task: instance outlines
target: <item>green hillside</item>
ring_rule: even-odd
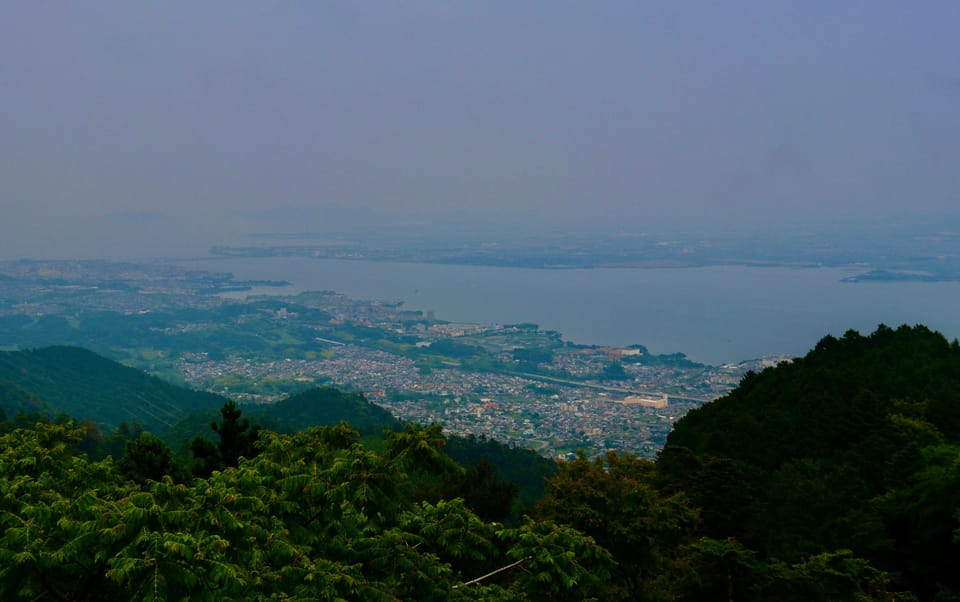
[[[50,413],[50,408],[40,399],[16,384],[5,380],[0,380],[0,421],[5,417],[11,418],[20,413],[28,414],[37,412]]]
[[[924,327],[901,327],[895,330],[882,326],[867,338],[851,330],[841,338],[825,337],[806,356],[759,373],[747,373],[738,388],[720,400],[691,411],[675,425],[667,444],[685,446],[698,451],[721,454],[771,471],[796,458],[823,458],[859,446],[873,437],[885,434],[890,414],[913,414],[931,423],[951,442],[960,437],[960,347]]]
[[[813,554],[846,549],[890,574],[895,584],[928,599],[956,600],[960,585],[956,562],[960,551],[960,345],[922,326],[892,329],[882,325],[868,337],[849,330],[842,338],[825,337],[804,357],[746,377],[732,394],[690,412],[677,423],[657,464],[667,488],[683,489],[701,509],[701,532],[716,538],[733,538],[764,556],[792,562]]]
[[[369,402],[359,393],[347,393],[331,387],[323,387],[312,389],[286,397],[274,404],[250,409],[250,415],[255,417],[264,416],[265,421],[281,425],[290,433],[314,426],[335,425],[342,421],[346,421],[363,435],[379,435],[384,428],[396,428],[400,423],[385,409]]]
[[[53,411],[91,420],[100,426],[113,427],[122,422],[139,423],[149,431],[160,432],[169,428],[194,410],[219,408],[226,400],[219,396],[178,387],[138,370],[127,367],[82,348],[61,346],[22,351],[0,352],[0,378],[15,384],[30,394],[46,402]]]

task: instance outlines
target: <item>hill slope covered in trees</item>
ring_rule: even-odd
[[[28,414],[39,412],[51,413],[51,409],[40,399],[13,382],[0,379],[0,420],[17,415],[21,413]]]
[[[890,575],[894,584],[926,598],[955,599],[960,593],[960,544],[960,345],[922,326],[892,329],[882,325],[868,337],[851,330],[841,338],[825,337],[804,357],[745,377],[739,387],[727,396],[688,413],[676,425],[657,464],[667,486],[685,491],[701,510],[701,532],[716,538],[732,537],[761,556],[792,562],[826,550],[848,549]]]
[[[138,423],[151,432],[160,432],[169,428],[193,410],[219,408],[226,400],[220,396],[179,387],[135,369],[127,367],[82,348],[74,347],[55,346],[23,351],[0,352],[0,378],[13,383],[45,402],[49,408],[78,418],[87,418],[102,427],[114,428],[122,422]]]

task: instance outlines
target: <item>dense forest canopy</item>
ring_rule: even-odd
[[[408,428],[388,436],[386,450],[380,454],[359,443],[356,432],[345,426],[307,429],[291,436],[261,431],[255,457],[201,478],[162,476],[158,480],[128,478],[111,458],[93,462],[78,449],[86,434],[83,428],[43,422],[0,435],[0,596],[4,599],[93,599],[116,600],[200,599],[397,600],[465,600],[584,599],[604,593],[615,563],[610,554],[584,534],[555,522],[526,519],[511,526],[482,520],[458,497],[432,500],[421,486],[433,477],[464,470],[443,454],[439,429]],[[475,583],[470,582],[503,567],[512,567]]]

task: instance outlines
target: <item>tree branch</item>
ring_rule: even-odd
[[[462,586],[468,586],[479,582],[490,577],[519,565],[530,559],[530,555],[519,560],[488,573],[479,577],[458,585],[454,585],[452,589],[456,589]]]

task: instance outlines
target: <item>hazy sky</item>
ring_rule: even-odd
[[[0,16],[0,258],[174,255],[204,251],[210,244],[237,241],[244,232],[349,228],[366,221],[378,226],[443,228],[456,221],[495,230],[571,227],[649,231],[682,223],[722,229],[738,223],[763,229],[806,220],[848,219],[868,215],[960,213],[960,2],[804,1],[792,2],[516,1],[60,2],[25,0],[2,3]]]

